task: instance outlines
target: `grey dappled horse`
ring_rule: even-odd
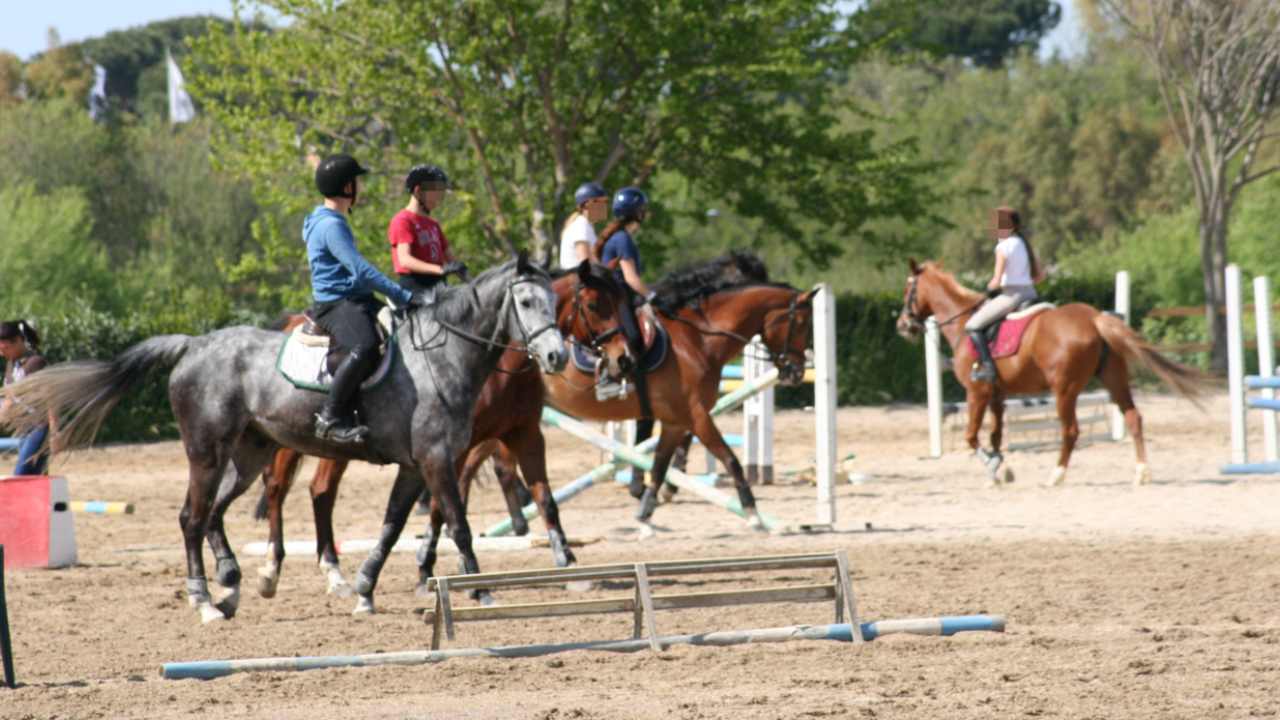
[[[312,455],[400,465],[379,540],[356,576],[357,613],[373,611],[373,592],[382,567],[424,486],[441,502],[466,572],[478,572],[469,526],[459,500],[454,459],[469,446],[472,410],[479,390],[510,342],[522,343],[545,373],[561,372],[568,358],[557,325],[549,276],[523,256],[482,274],[471,283],[441,290],[436,304],[411,309],[397,331],[397,354],[385,380],[360,394],[357,406],[371,431],[364,447],[343,448],[314,437],[314,418],[325,394],[296,389],[275,367],[284,334],[247,327],[226,328],[202,336],[164,335],[134,345],[112,361],[80,361],[54,365],[13,387],[16,397],[37,412],[0,418],[21,430],[28,418],[45,418],[49,409],[66,419],[61,437],[71,445],[89,444],[111,408],[153,368],[172,366],[168,393],[190,464],[188,495],[180,515],[188,564],[187,595],[204,623],[231,617],[238,607],[241,572],[223,529],[223,516],[229,504],[254,482],[280,445]],[[206,537],[217,561],[217,581],[232,591],[215,606],[208,591],[202,549]]]

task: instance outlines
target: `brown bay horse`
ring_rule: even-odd
[[[481,389],[472,413],[473,423],[469,448],[501,439],[518,450],[521,466],[546,526],[556,566],[568,566],[575,560],[559,521],[558,511],[547,482],[541,430],[514,422],[519,418],[540,414],[542,405],[540,374],[523,351],[513,348],[502,354],[496,369]],[[575,270],[556,277],[551,285],[556,297],[557,326],[561,333],[593,347],[616,332],[618,307],[627,297],[611,269],[585,262]],[[267,563],[259,568],[258,593],[265,597],[274,597],[285,552],[283,536],[283,505],[303,455],[286,447],[278,451],[264,475],[264,504],[269,527],[269,543]],[[320,570],[327,576],[329,594],[350,595],[352,589],[341,573],[332,522],[333,508],[347,461],[321,458],[310,487],[316,528],[316,548]],[[287,331],[304,321],[303,316],[293,316],[286,327]],[[459,469],[468,454],[463,452],[456,460]],[[467,497],[463,493],[459,499],[465,513]],[[522,388],[524,392],[513,392],[510,388]]]
[[[1005,401],[1009,395],[1051,392],[1063,433],[1058,462],[1046,485],[1055,486],[1064,483],[1068,463],[1079,434],[1076,410],[1077,397],[1096,376],[1122,412],[1134,444],[1136,456],[1135,485],[1150,483],[1141,416],[1134,403],[1130,386],[1129,364],[1142,364],[1178,394],[1195,402],[1204,387],[1205,378],[1200,372],[1167,359],[1121,319],[1078,302],[1040,312],[1028,324],[1016,354],[996,360],[996,383],[971,381],[973,358],[962,325],[982,303],[985,296],[963,287],[937,264],[910,261],[902,308],[897,323],[899,333],[908,339],[919,339],[925,320],[933,315],[952,349],[955,375],[966,390],[968,417],[966,440],[987,466],[993,482],[999,486]],[[991,451],[982,448],[978,437],[986,408],[992,410]],[[1012,478],[1006,467],[1005,478]]]

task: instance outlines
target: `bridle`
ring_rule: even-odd
[[[521,284],[538,282],[535,277],[518,276],[507,283],[503,296],[503,302],[498,313],[499,319],[508,313],[512,314],[521,335],[523,346],[501,343],[496,340],[502,329],[502,322],[497,323],[490,338],[485,338],[437,317],[433,318],[438,324],[450,333],[475,343],[494,349],[521,351],[531,359],[535,359],[531,347],[532,343],[545,332],[559,330],[555,318],[546,325],[532,332],[528,330],[512,303],[515,287]],[[418,350],[428,350],[429,339],[421,344],[414,342],[413,347]],[[409,318],[411,326],[410,330],[412,339],[415,322],[415,314],[410,313]],[[469,295],[474,306],[478,302],[474,287]]]
[[[773,319],[765,324],[760,333],[762,338],[766,336],[768,330],[783,321],[787,323],[785,340],[782,351],[775,351],[765,345],[769,360],[778,369],[780,379],[787,382],[797,382],[803,378],[805,370],[805,353],[793,349],[792,344],[797,332],[797,318],[802,308],[811,308],[812,304],[810,300],[801,301],[804,292],[797,290],[790,302],[784,315]],[[688,325],[704,335],[718,335],[732,338],[746,345],[750,346],[750,339],[731,331],[699,325],[672,313],[671,318]],[[706,315],[700,304],[697,311],[706,320]]]
[[[916,306],[918,275],[914,274],[908,279],[908,288],[906,301],[900,315],[905,316],[910,322],[911,329],[915,331],[922,330],[925,322],[929,316],[922,316]],[[977,309],[986,301],[985,296],[975,304],[938,323],[939,328],[949,325]]]
[[[592,322],[592,313],[586,308],[581,296],[583,290],[594,289],[608,296],[615,318],[620,310],[616,297],[621,289],[608,280],[589,275],[587,280],[575,280],[573,287],[573,301],[569,323],[570,330],[580,322],[586,331],[586,337],[583,342],[597,355],[603,353],[603,345],[621,331],[617,325],[602,332],[597,332]]]

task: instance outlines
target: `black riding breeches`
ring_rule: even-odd
[[[376,316],[382,306],[370,296],[358,298],[349,298],[327,303],[318,303],[313,306],[312,317],[318,325],[330,334],[331,340],[329,363],[332,370],[341,355],[357,351],[367,366],[375,360],[380,340],[376,325]]]

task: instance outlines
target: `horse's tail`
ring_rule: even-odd
[[[1202,408],[1200,401],[1209,380],[1208,376],[1198,370],[1168,359],[1139,334],[1129,327],[1119,317],[1101,312],[1093,321],[1104,342],[1114,351],[1120,353],[1127,361],[1139,363],[1157,375],[1160,380],[1180,395]]]
[[[8,424],[18,435],[27,434],[46,422],[50,413],[60,420],[58,438],[67,449],[90,444],[109,413],[124,395],[136,387],[153,368],[174,366],[188,349],[194,337],[184,335],[165,335],[151,338],[132,346],[111,361],[90,360],[59,363],[32,375],[6,389],[15,401],[0,420],[0,424]]]
[[[264,473],[263,480],[264,478],[263,488],[259,500],[255,507],[253,515],[254,520],[261,521],[268,519],[269,503],[269,498],[266,486],[266,476]]]

